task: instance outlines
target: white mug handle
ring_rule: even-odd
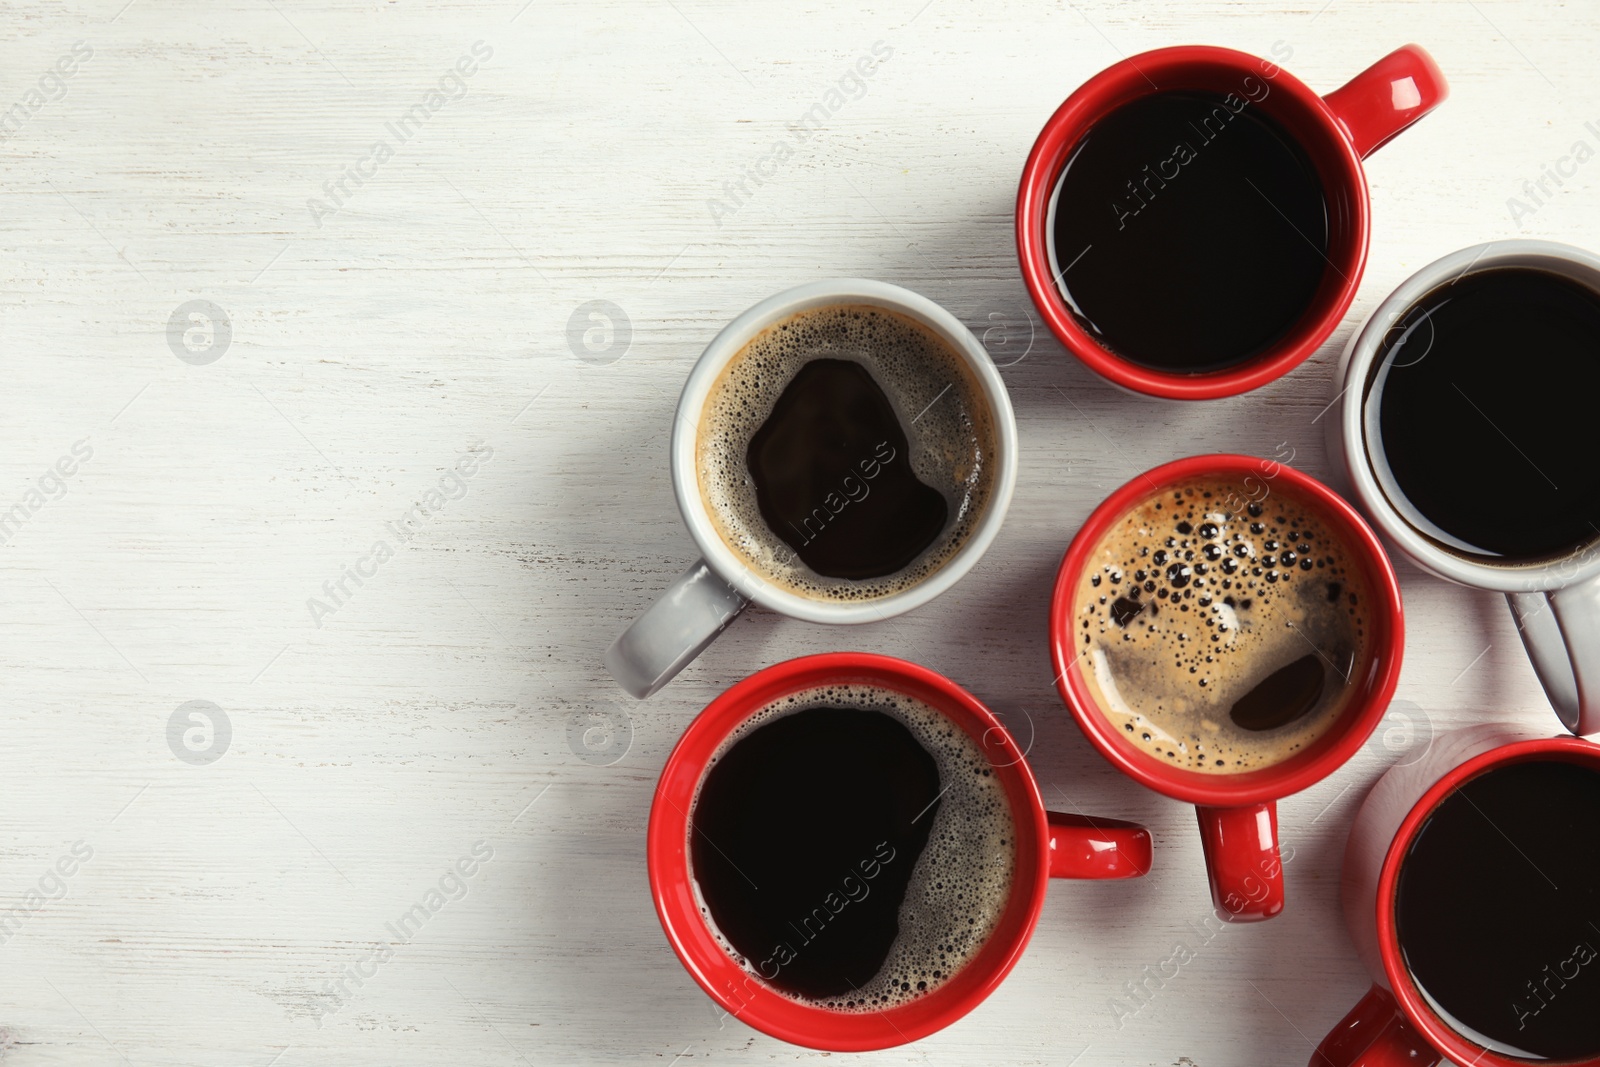
[[[1569,731],[1581,736],[1600,733],[1600,575],[1548,593],[1511,593],[1506,595],[1534,669],[1559,718]]]
[[[703,559],[690,566],[645,613],[636,619],[605,651],[605,663],[612,676],[624,690],[640,700],[655,694],[700,654],[748,603],[746,598],[720,578]]]

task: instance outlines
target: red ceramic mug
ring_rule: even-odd
[[[1270,61],[1229,49],[1205,46],[1167,47],[1127,58],[1096,75],[1070,95],[1046,123],[1023,169],[1016,207],[1016,237],[1022,275],[1038,310],[1062,344],[1093,370],[1129,391],[1173,399],[1207,399],[1235,395],[1261,386],[1294,368],[1330,336],[1353,299],[1365,264],[1369,232],[1369,198],[1361,160],[1442,102],[1449,90],[1433,59],[1419,46],[1407,45],[1385,57],[1324,98]],[[1050,264],[1047,230],[1055,188],[1074,149],[1097,121],[1141,96],[1164,90],[1236,93],[1242,84],[1253,99],[1259,86],[1262,96],[1252,102],[1297,140],[1319,173],[1328,211],[1329,265],[1310,303],[1288,334],[1267,350],[1242,363],[1213,372],[1187,374],[1166,372],[1140,365],[1111,352],[1087,332],[1066,303]]]
[[[1215,454],[1177,460],[1138,476],[1108,497],[1088,518],[1072,542],[1061,565],[1050,611],[1050,644],[1058,691],[1084,734],[1116,768],[1148,788],[1196,806],[1213,900],[1220,918],[1236,922],[1265,920],[1278,914],[1285,906],[1275,801],[1311,786],[1338,768],[1362,746],[1384,714],[1398,680],[1403,646],[1403,617],[1397,579],[1380,543],[1363,519],[1342,498],[1316,480],[1280,463],[1241,455]],[[1364,656],[1348,671],[1354,690],[1337,720],[1309,746],[1279,763],[1238,773],[1207,773],[1174,766],[1136,745],[1101,711],[1084,675],[1076,642],[1077,588],[1098,544],[1115,524],[1140,505],[1194,479],[1214,479],[1238,488],[1234,511],[1281,493],[1312,511],[1341,539],[1351,566],[1360,567],[1369,593],[1365,617],[1369,635]]]
[[[1504,1054],[1460,1033],[1433,1009],[1412,978],[1398,940],[1395,903],[1400,871],[1421,826],[1443,800],[1465,782],[1495,768],[1532,759],[1575,762],[1600,771],[1600,745],[1568,735],[1554,737],[1517,724],[1491,723],[1455,730],[1434,740],[1420,760],[1391,768],[1373,788],[1354,819],[1344,858],[1341,893],[1347,927],[1375,983],[1361,1002],[1330,1031],[1310,1060],[1310,1067],[1430,1067],[1442,1058],[1476,1067],[1523,1067],[1539,1060]],[[1564,1064],[1600,1065],[1600,1056],[1560,1062]]]
[[[797,658],[762,670],[722,693],[691,723],[665,764],[653,801],[648,830],[648,871],[655,907],[669,941],[688,972],[725,1011],[769,1035],[796,1044],[829,1051],[865,1051],[898,1045],[934,1033],[971,1011],[997,987],[1018,960],[1039,918],[1048,878],[1119,879],[1146,874],[1152,861],[1149,832],[1133,823],[1047,812],[1023,754],[1001,722],[971,694],[942,675],[907,661],[866,653],[834,653]],[[909,1003],[871,1012],[838,1012],[790,998],[735,961],[716,939],[696,899],[689,849],[690,815],[709,760],[733,730],[760,710],[789,695],[824,685],[865,685],[906,694],[944,714],[980,746],[1004,788],[1017,831],[1012,890],[993,931],[976,955],[947,981]]]

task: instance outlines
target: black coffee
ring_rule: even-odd
[[[1159,91],[1132,101],[1094,124],[1072,152],[1053,202],[1052,263],[1064,297],[1084,325],[1106,347],[1134,363],[1169,372],[1210,372],[1249,360],[1281,340],[1308,309],[1328,267],[1329,223],[1322,184],[1313,164],[1296,140],[1260,109],[1270,87],[1250,77],[1243,88],[1249,95]]]
[[[1542,760],[1508,765],[1482,774],[1446,797],[1424,822],[1403,860],[1394,903],[1398,937],[1409,972],[1436,1010],[1463,1035],[1515,1056],[1568,1060],[1600,1055],[1600,837],[1600,773],[1572,763]]]
[[[693,861],[697,882],[720,931],[747,957],[759,959],[778,944],[813,937],[784,968],[773,959],[773,984],[808,997],[842,996],[866,984],[879,971],[898,932],[898,913],[913,868],[926,843],[939,802],[939,775],[933,759],[900,722],[881,712],[816,707],[779,719],[751,733],[710,770],[694,816]],[[859,897],[834,914],[825,904],[828,894],[843,895],[845,877],[853,878]],[[811,917],[819,907],[827,921]]]
[[[962,353],[920,321],[878,306],[842,304],[801,311],[760,332],[729,362],[707,396],[696,429],[696,470],[701,499],[722,541],[756,576],[802,596],[825,601],[859,601],[890,596],[918,585],[959,553],[986,512],[993,492],[998,438],[986,394]]]
[[[712,926],[749,972],[790,996],[846,1011],[879,1008],[919,997],[949,978],[984,943],[1008,897],[1014,848],[1012,823],[1004,794],[978,747],[934,709],[898,694],[863,686],[843,686],[794,696],[760,713],[709,768],[694,804],[690,845],[692,872]]]
[[[771,413],[752,438],[746,456],[762,517],[811,569],[824,576],[851,579],[875,578],[901,571],[927,549],[944,529],[950,508],[942,493],[920,481],[910,466],[907,436],[887,395],[863,365],[849,360],[821,358],[805,364],[781,393]]]
[[[1364,406],[1370,443],[1375,412],[1382,446],[1370,445],[1381,474],[1384,459],[1399,493],[1421,514],[1423,530],[1442,546],[1465,554],[1526,560],[1563,554],[1600,536],[1600,465],[1594,462],[1590,440],[1595,396],[1600,394],[1600,294],[1560,275],[1532,268],[1498,267],[1470,273],[1427,294],[1389,332],[1367,382]]]

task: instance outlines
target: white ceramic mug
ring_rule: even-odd
[[[1535,1062],[1440,1015],[1410,975],[1398,937],[1395,906],[1400,870],[1419,831],[1440,802],[1466,782],[1487,771],[1525,760],[1561,760],[1593,767],[1600,763],[1600,745],[1566,735],[1555,737],[1516,723],[1487,723],[1449,732],[1434,740],[1420,759],[1393,767],[1374,785],[1353,821],[1342,865],[1341,896],[1346,924],[1374,984],[1364,998],[1328,1033],[1310,1061],[1310,1067],[1429,1067],[1447,1056],[1454,1063],[1491,1067],[1515,1067]],[[1560,1061],[1573,1067],[1598,1062],[1592,1057],[1577,1061]],[[1486,822],[1485,834],[1505,831]]]
[[[925,297],[895,285],[867,279],[837,279],[806,284],[771,296],[739,315],[712,340],[689,375],[678,404],[670,446],[670,471],[679,510],[702,556],[605,651],[607,669],[624,689],[639,699],[652,695],[694,659],[750,601],[801,620],[829,623],[856,623],[887,619],[924,604],[955,583],[977,562],[998,532],[1013,493],[1017,471],[1017,428],[1008,393],[992,359],[970,330],[945,309]],[[905,315],[935,332],[968,366],[989,409],[998,448],[991,495],[985,511],[955,555],[920,583],[890,595],[864,601],[837,601],[804,596],[756,575],[719,536],[698,487],[696,443],[699,419],[712,388],[725,367],[760,331],[802,311],[843,304],[869,305]]]
[[[1563,724],[1575,734],[1600,733],[1600,542],[1590,542],[1559,558],[1533,561],[1485,561],[1449,551],[1423,531],[1423,521],[1388,473],[1374,411],[1367,411],[1365,401],[1374,366],[1390,330],[1403,321],[1415,303],[1431,291],[1471,271],[1508,266],[1534,267],[1562,275],[1600,293],[1600,256],[1569,245],[1540,240],[1505,240],[1466,248],[1443,257],[1412,275],[1377,308],[1346,346],[1335,381],[1339,388],[1328,422],[1329,452],[1342,469],[1362,509],[1390,542],[1421,567],[1445,579],[1483,589],[1505,593],[1538,677]]]

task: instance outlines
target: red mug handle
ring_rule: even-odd
[[[1046,811],[1049,828],[1049,876],[1055,878],[1092,879],[1120,879],[1142,876],[1150,870],[1152,862],[1151,838],[1147,829],[1135,823]]]
[[[1309,1067],[1431,1067],[1440,1062],[1441,1056],[1408,1022],[1389,991],[1375,984],[1363,999],[1328,1033],[1311,1058]]]
[[[1276,916],[1284,908],[1284,893],[1275,804],[1270,802],[1239,807],[1196,807],[1213,900],[1219,916],[1229,922],[1262,921]]]
[[[1342,124],[1357,154],[1363,159],[1439,105],[1448,96],[1448,86],[1442,73],[1432,57],[1418,45],[1408,44],[1382,58],[1338,89],[1326,95],[1323,100]]]

